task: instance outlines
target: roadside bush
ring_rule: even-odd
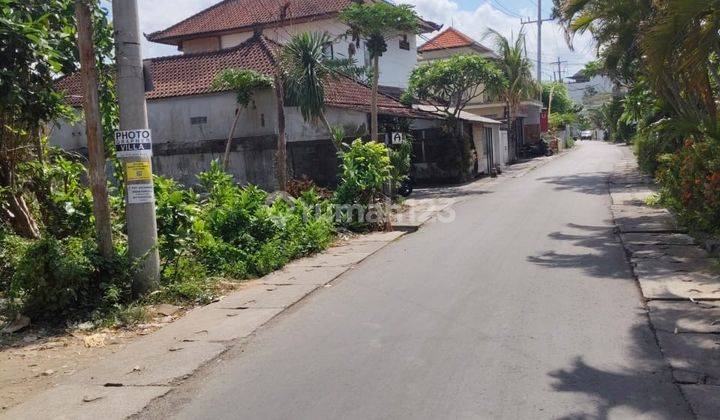
[[[658,172],[658,179],[661,184],[663,202],[676,212],[681,222],[692,230],[705,232],[713,234],[720,234],[720,141],[709,138],[701,143],[687,139],[684,145],[676,154],[665,154],[659,159],[661,167]]]
[[[23,247],[20,256],[13,260],[13,272],[10,278],[9,299],[20,299],[22,312],[35,320],[42,320],[56,322],[62,319],[72,319],[87,315],[98,308],[119,303],[125,298],[129,289],[129,277],[122,274],[127,270],[117,269],[116,263],[104,261],[98,254],[91,242],[75,237],[58,239],[48,235]]]
[[[409,135],[404,142],[390,149],[390,154],[391,174],[393,185],[393,191],[396,191],[400,184],[409,178],[412,162],[412,139]]]
[[[158,232],[160,258],[171,263],[186,253],[195,239],[194,230],[194,224],[200,212],[197,195],[192,189],[184,189],[174,180],[155,175],[154,180],[154,189],[156,204],[156,216]]]
[[[340,183],[334,195],[335,201],[342,204],[368,204],[374,202],[381,194],[383,187],[390,179],[392,169],[386,146],[376,142],[367,142],[357,139],[351,143],[347,151],[342,154],[342,163],[340,173]]]
[[[241,280],[270,273],[295,258],[322,250],[330,244],[334,236],[334,225],[330,203],[311,188],[300,193],[298,198],[280,199],[268,204],[268,194],[255,186],[240,187],[215,161],[209,170],[198,175],[199,185],[195,188],[185,188],[168,178],[156,177],[155,182],[159,250],[162,268],[160,290],[138,300],[130,294],[133,263],[126,258],[126,239],[120,231],[115,234],[117,257],[112,262],[101,258],[93,242],[94,231],[89,209],[86,205],[87,190],[79,180],[82,173],[72,161],[58,161],[62,163],[55,173],[47,173],[48,179],[54,179],[50,200],[57,205],[51,218],[53,229],[43,229],[40,240],[23,239],[0,228],[0,295],[6,303],[5,312],[21,312],[36,321],[59,322],[89,317],[104,325],[111,320],[125,324],[144,317],[138,307],[147,302],[208,303],[214,299],[227,282],[221,283],[221,279]],[[116,204],[122,197],[110,197]],[[114,225],[123,218],[116,215]]]
[[[575,140],[572,136],[568,136],[566,140],[566,148],[568,148],[569,149],[574,147],[575,145]]]
[[[334,235],[334,225],[329,212],[329,203],[320,197],[313,188],[302,193],[298,199],[279,199],[268,205],[269,194],[254,185],[241,187],[234,183],[232,177],[221,169],[217,162],[213,162],[209,170],[198,175],[200,193],[181,189],[174,181],[162,180],[156,188],[158,212],[158,225],[163,261],[163,293],[168,299],[177,300],[204,301],[212,297],[212,290],[217,276],[240,280],[255,276],[261,276],[281,267],[292,259],[321,250],[329,245]]]
[[[7,295],[9,291],[13,275],[20,260],[25,253],[27,248],[31,242],[19,236],[11,234],[0,228],[0,289],[1,293]]]
[[[346,151],[341,154],[342,161],[340,173],[340,182],[332,200],[337,204],[349,207],[354,206],[356,211],[342,210],[340,215],[342,223],[355,228],[362,227],[365,220],[359,220],[360,216],[358,210],[364,214],[371,206],[379,202],[382,196],[383,187],[392,179],[392,167],[386,146],[376,142],[367,142],[357,139],[350,144]]]

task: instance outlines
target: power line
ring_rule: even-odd
[[[522,16],[515,12],[509,9],[505,6],[500,3],[499,0],[490,0],[491,3],[495,5],[497,9],[498,9],[503,13],[509,16],[517,18],[522,18]]]
[[[521,18],[521,25],[530,24],[537,24],[537,66],[537,80],[539,84],[542,80],[542,74],[541,70],[542,64],[541,56],[542,46],[542,26],[543,22],[553,20],[551,19],[542,19],[542,0],[537,0],[537,19],[534,21],[529,20],[525,21]]]

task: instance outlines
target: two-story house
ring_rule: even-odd
[[[350,28],[338,19],[340,12],[354,3],[363,3],[371,0],[225,0],[166,29],[147,35],[147,39],[153,42],[174,45],[184,53],[212,52],[234,47],[252,37],[255,31],[261,28],[264,36],[280,44],[287,42],[293,35],[304,32],[325,32],[334,40],[326,48],[327,54],[337,58],[354,58],[359,65],[370,66],[370,59],[365,44],[355,45],[347,34]],[[412,33],[399,33],[388,41],[387,51],[380,57],[380,85],[403,88],[407,86],[408,76],[417,63],[416,35]],[[425,20],[419,20],[420,32],[427,33],[437,30],[441,27]]]
[[[222,157],[225,142],[236,110],[235,95],[231,92],[218,91],[211,86],[218,72],[230,68],[247,68],[273,77],[278,67],[277,54],[282,44],[294,34],[306,31],[327,32],[334,40],[326,46],[327,54],[337,57],[354,57],[362,63],[366,56],[364,44],[356,46],[346,34],[349,28],[338,19],[340,11],[352,4],[351,0],[225,0],[164,30],[147,35],[150,41],[176,45],[182,54],[147,60],[154,87],[147,93],[148,121],[153,133],[154,172],[191,184],[196,183],[195,174],[208,168],[211,161]],[[255,94],[252,103],[243,110],[234,133],[229,169],[238,182],[257,184],[265,188],[275,188],[275,160],[277,144],[277,107],[275,93],[269,89]],[[297,107],[285,107],[285,114],[289,172],[294,177],[308,176],[321,185],[333,185],[336,181],[338,160],[328,132],[323,125],[304,121]],[[332,125],[343,126],[348,136],[360,136],[368,133],[371,91],[368,86],[346,77],[336,77],[326,83],[326,117]],[[409,74],[418,61],[414,34],[398,34],[388,44],[388,49],[381,58],[380,84],[401,88],[405,86]],[[381,94],[379,100],[380,120],[405,120],[408,125],[426,125],[439,118],[435,115],[406,107],[391,97]],[[86,144],[83,126],[59,122],[53,131],[50,142],[67,149],[82,151]],[[68,93],[72,104],[79,107],[83,100],[79,73],[60,79],[59,86]],[[437,29],[437,25],[420,20],[421,29],[428,32]]]
[[[490,49],[453,27],[450,27],[429,40],[418,48],[420,62],[437,60],[460,54],[477,54],[484,57],[493,58],[498,56]],[[515,129],[517,134],[518,147],[524,143],[538,141],[540,137],[540,117],[543,105],[541,101],[529,99],[521,102]],[[465,111],[469,113],[497,120],[507,121],[507,108],[504,102],[481,95],[466,106]],[[506,163],[515,156],[514,145],[507,145],[506,134],[502,134],[504,145],[499,146],[495,153],[500,163]]]

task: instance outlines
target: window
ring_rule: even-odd
[[[191,125],[196,125],[207,124],[207,117],[205,116],[198,116],[194,117],[191,117],[190,120]]]
[[[399,48],[405,50],[409,50],[410,48],[410,44],[408,40],[407,34],[403,34],[400,38],[399,43]]]
[[[325,57],[330,59],[334,58],[333,42],[328,42],[324,43],[322,47]]]

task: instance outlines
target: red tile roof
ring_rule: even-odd
[[[212,87],[213,80],[220,71],[230,68],[243,68],[252,69],[270,76],[274,75],[276,64],[274,51],[279,45],[261,36],[256,36],[233,48],[214,52],[181,55],[151,59],[154,89],[147,93],[148,100],[211,93],[215,91]],[[326,89],[326,102],[327,106],[370,112],[371,88],[343,76],[329,80]],[[432,115],[406,107],[390,97],[380,94],[378,101],[379,113],[404,117],[435,118]],[[81,106],[83,89],[80,79],[80,74],[77,72],[58,80],[57,85],[59,89],[66,92],[70,103],[74,106]]]
[[[491,51],[477,42],[467,35],[452,27],[450,27],[445,30],[434,37],[418,48],[418,52],[424,52],[445,49],[467,47],[475,46],[487,51]]]
[[[177,45],[184,39],[234,32],[241,30],[247,31],[256,26],[271,26],[278,23],[282,15],[286,25],[296,23],[335,16],[344,9],[353,4],[354,0],[224,0],[166,29],[146,35],[147,39],[154,42]],[[428,32],[439,29],[437,25],[431,22],[422,21],[422,25]]]

